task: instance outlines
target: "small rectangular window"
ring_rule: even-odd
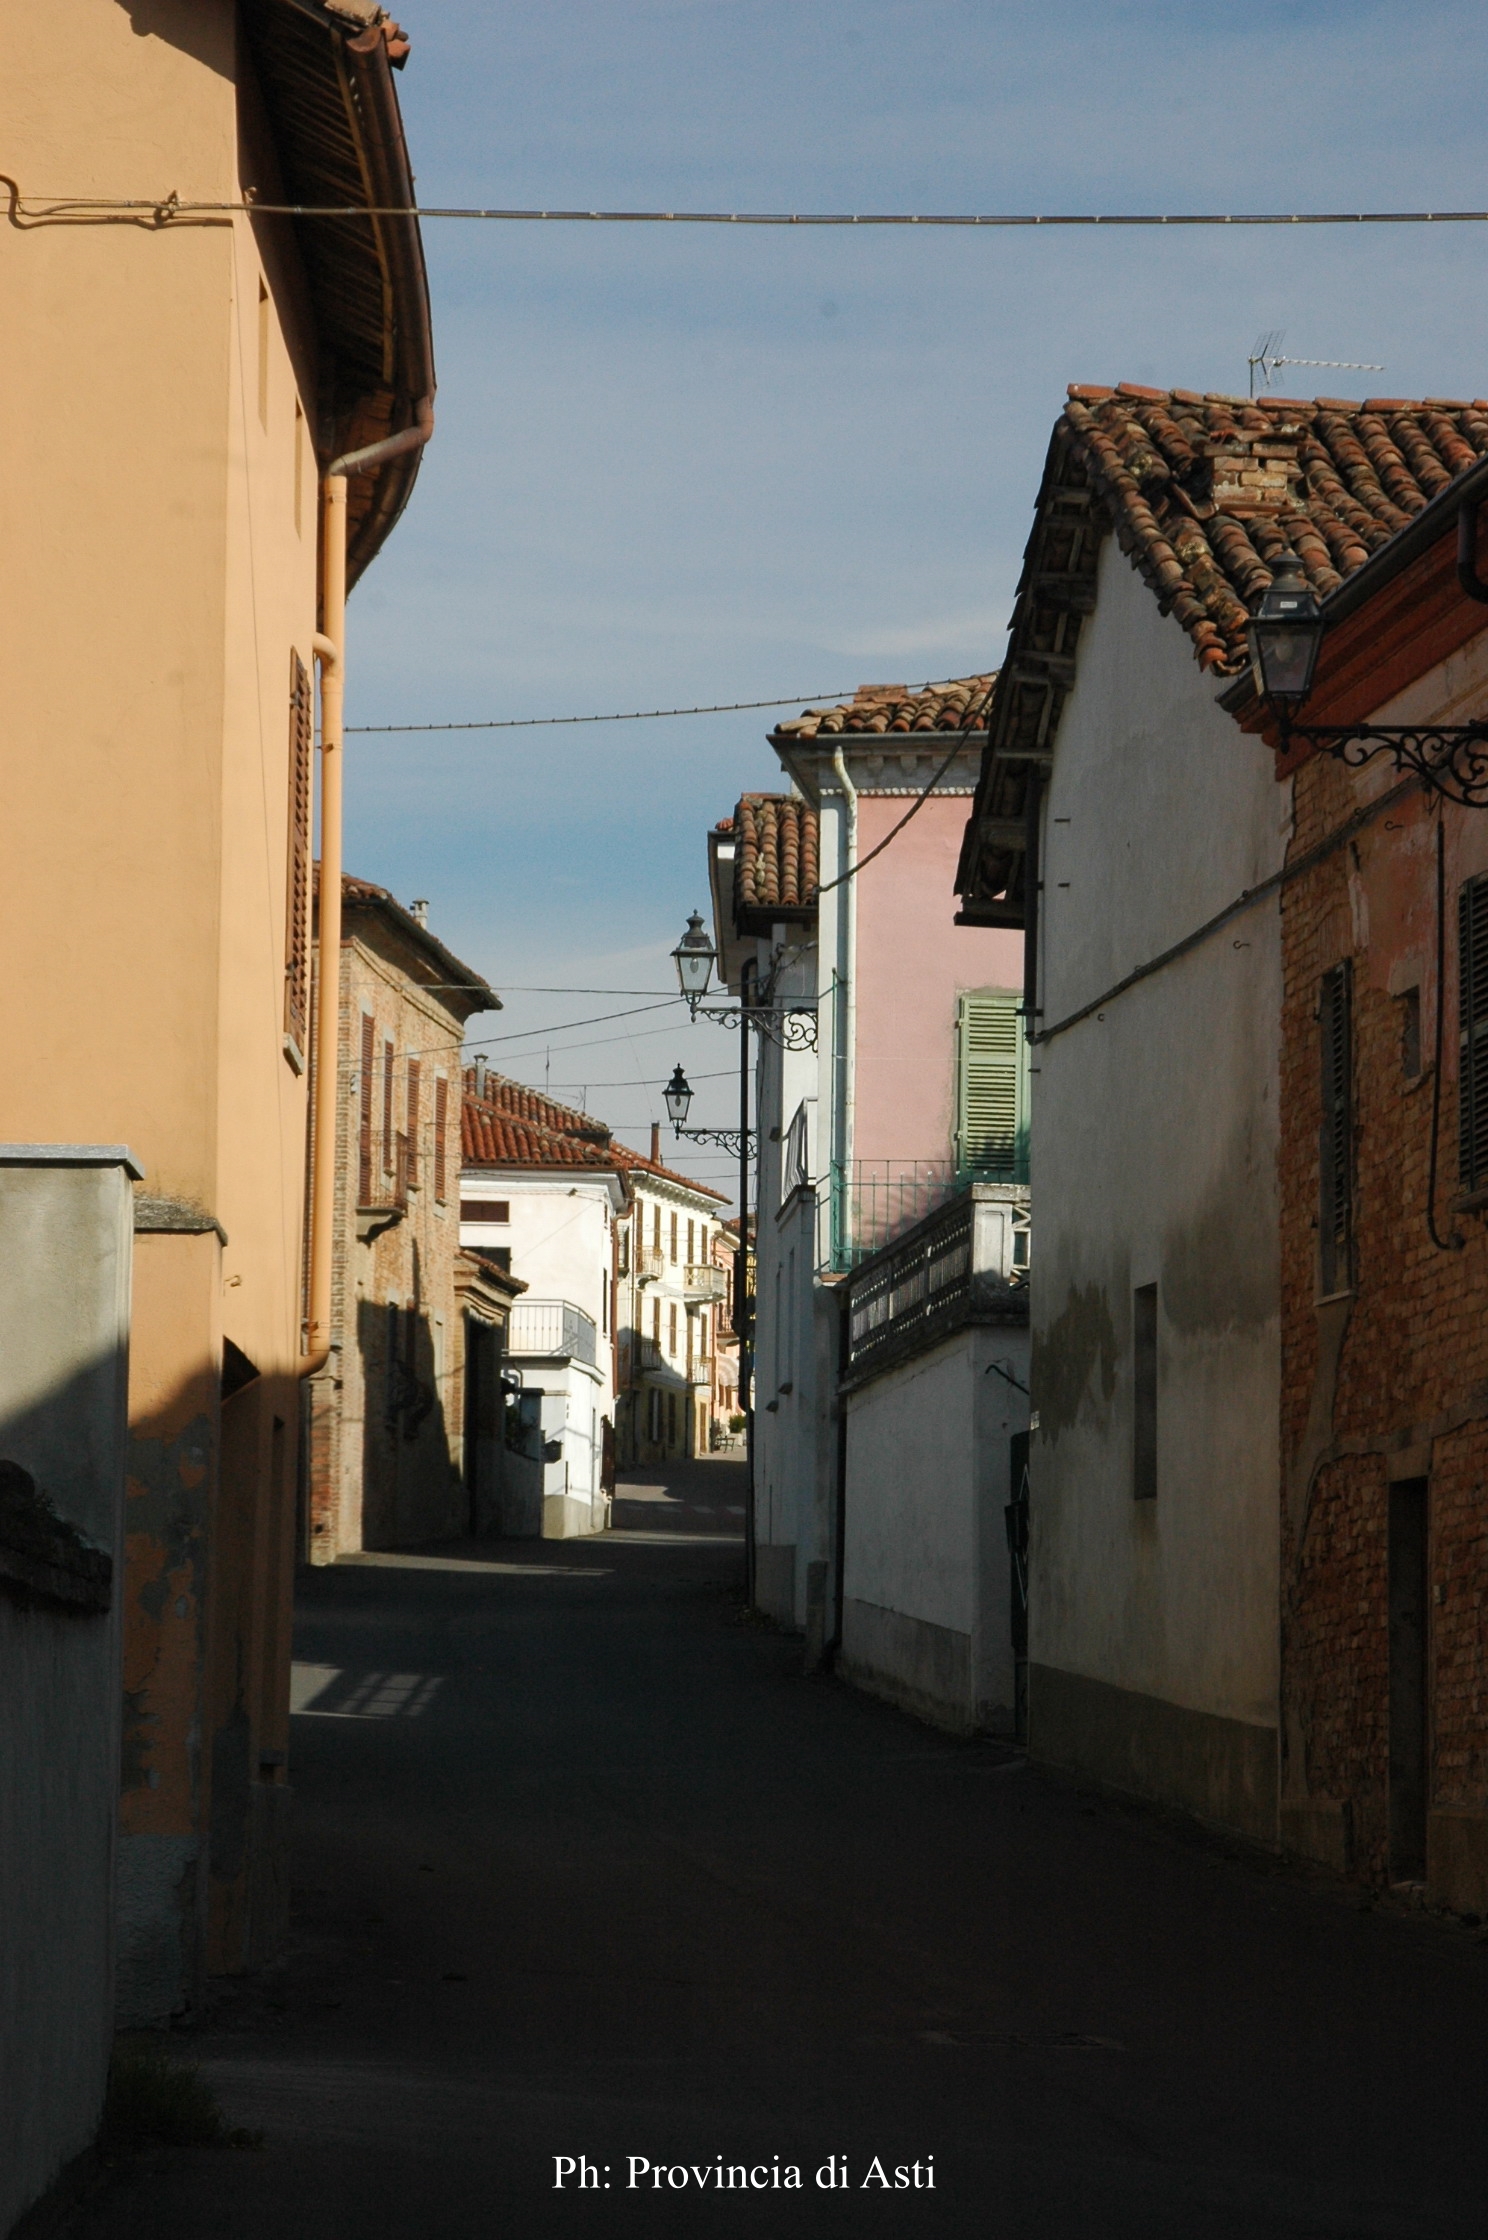
[[[409,1059],[407,1074],[407,1182],[409,1187],[417,1187],[420,1177],[421,1067],[418,1059]]]
[[[371,1206],[373,1186],[373,1107],[375,1056],[375,1022],[372,1016],[363,1013],[361,1021],[360,1086],[358,1113],[358,1206]]]
[[[313,687],[309,671],[297,652],[291,651],[288,792],[288,842],[284,1032],[293,1052],[302,1058],[306,1050],[309,1014],[309,938],[312,768],[314,748]]]
[[[1352,1281],[1352,1093],[1351,966],[1346,959],[1322,975],[1319,1006],[1319,1045],[1321,1080],[1321,1107],[1319,1141],[1319,1279],[1321,1295],[1327,1297],[1348,1289]]]
[[[442,1204],[446,1201],[448,1109],[448,1082],[444,1076],[436,1077],[434,1088],[434,1192],[436,1200]]]
[[[1462,1189],[1470,1193],[1488,1184],[1488,876],[1479,876],[1465,883],[1459,895],[1459,1173]]]
[[[510,1219],[510,1201],[477,1199],[462,1199],[460,1206],[461,1221],[474,1224],[507,1225]]]
[[[396,1171],[396,1144],[394,1122],[394,1067],[395,1049],[392,1040],[385,1040],[383,1046],[382,1105],[383,1164],[385,1173],[392,1174]]]
[[[1157,1286],[1152,1284],[1139,1287],[1133,1292],[1133,1497],[1140,1500],[1157,1497]]]

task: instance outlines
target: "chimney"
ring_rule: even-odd
[[[410,913],[420,927],[427,929],[429,904],[427,897],[412,900],[410,907]]]
[[[487,1059],[482,1055],[477,1055],[474,1060],[474,1088],[476,1096],[484,1100],[486,1095],[487,1079]]]
[[[660,1124],[657,1120],[651,1123],[651,1140],[650,1157],[653,1163],[660,1165],[661,1159]]]

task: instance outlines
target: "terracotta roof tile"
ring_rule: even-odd
[[[732,821],[736,837],[734,872],[734,910],[741,923],[743,912],[767,910],[803,913],[814,910],[818,875],[819,825],[816,811],[797,795],[759,793],[742,796]]]
[[[805,739],[844,734],[901,734],[919,732],[943,733],[985,727],[985,703],[994,677],[988,673],[912,691],[905,685],[860,686],[851,702],[823,709],[808,709],[798,718],[778,725],[773,736],[784,740]]]
[[[572,1135],[597,1145],[609,1144],[611,1132],[606,1123],[495,1072],[486,1072],[483,1092],[477,1095],[477,1101],[499,1116],[556,1132]],[[476,1070],[467,1066],[464,1078],[465,1090],[476,1095]]]
[[[610,1155],[614,1163],[623,1171],[636,1171],[651,1174],[700,1195],[713,1198],[721,1202],[728,1202],[728,1194],[717,1191],[693,1178],[682,1174],[647,1156],[631,1151],[624,1145],[613,1143],[610,1148]]]
[[[1238,674],[1246,662],[1245,631],[1252,608],[1270,582],[1276,556],[1291,544],[1320,596],[1334,590],[1451,481],[1488,451],[1488,404],[1481,400],[1243,398],[1122,384],[1115,388],[1072,384],[1054,443],[1096,491],[1123,549],[1190,636],[1200,665],[1220,676]]]
[[[625,1174],[635,1171],[650,1173],[700,1195],[726,1203],[728,1196],[614,1141],[606,1124],[499,1075],[486,1075],[485,1095],[476,1094],[474,1069],[467,1069],[462,1104],[462,1158],[464,1165],[572,1169]]]

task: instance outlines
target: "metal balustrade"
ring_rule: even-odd
[[[888,1355],[915,1351],[973,1316],[1004,1314],[1020,1318],[1026,1311],[1029,1232],[1028,1192],[1016,1184],[964,1183],[960,1192],[894,1240],[893,1244],[864,1260],[850,1279],[848,1374],[855,1376]]]
[[[522,1299],[513,1304],[507,1334],[507,1352],[512,1355],[530,1355],[571,1359],[593,1366],[597,1364],[597,1330],[594,1320],[568,1301]]]

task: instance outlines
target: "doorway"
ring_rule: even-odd
[[[1389,1487],[1388,1560],[1389,1755],[1389,1818],[1390,1874],[1393,1881],[1421,1881],[1425,1878],[1428,1789],[1428,1479],[1418,1478],[1401,1481]]]

